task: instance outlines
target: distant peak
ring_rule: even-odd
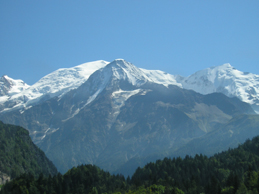
[[[125,62],[125,60],[121,58],[117,58],[119,59],[115,59],[114,61],[121,61]]]
[[[225,63],[225,64],[217,66],[214,66],[207,69],[209,69],[213,70],[213,69],[217,70],[215,69],[219,70],[223,70],[226,69],[224,70],[230,69],[234,69],[234,67],[229,64],[231,63]]]
[[[1,78],[1,80],[5,80],[9,82],[12,81],[13,81],[13,79],[6,75],[3,75]]]
[[[8,82],[16,85],[19,84],[27,85],[23,80],[19,79],[15,79],[11,78],[7,75],[3,75],[0,79],[3,80],[7,81]]]
[[[117,64],[124,65],[124,64],[128,64],[128,62],[123,59],[115,59],[113,62]]]
[[[3,75],[2,78],[8,79],[9,77],[7,75]]]
[[[135,66],[129,62],[128,62],[123,59],[116,59],[110,63],[111,65],[111,66],[115,65],[118,66],[123,67],[126,68],[124,67]]]
[[[220,66],[222,66],[223,67],[228,68],[232,68],[234,67],[229,64],[231,63],[226,63]]]

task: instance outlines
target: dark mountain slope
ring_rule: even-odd
[[[197,153],[201,153],[205,154],[209,156],[213,155],[215,153],[223,151],[229,148],[233,148],[240,144],[244,142],[248,139],[258,135],[259,133],[259,115],[240,115],[233,118],[229,122],[222,126],[218,129],[211,132],[201,137],[191,141],[178,150],[174,152],[173,156],[184,156],[186,152],[186,154],[194,156]]]
[[[185,157],[185,155],[194,156],[197,154],[204,154],[208,156],[211,156],[215,154],[226,150],[230,148],[234,148],[243,143],[247,140],[258,135],[259,133],[259,115],[239,115],[230,120],[229,122],[210,132],[198,138],[192,140],[177,149],[166,149],[158,153],[152,155],[146,156],[141,156],[133,158],[128,161],[118,169],[114,173],[122,173],[126,175],[132,175],[131,172],[139,166],[143,167],[147,163],[151,161],[155,161],[161,158],[170,156],[171,157]]]
[[[43,151],[42,151],[32,142],[28,131],[21,127],[7,124],[5,124],[0,121],[0,171],[7,174],[12,178],[16,177],[23,173],[30,173],[35,176],[37,176],[42,173],[47,176],[48,174],[53,175],[57,174],[57,169],[53,164],[45,155]]]

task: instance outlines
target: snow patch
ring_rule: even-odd
[[[125,101],[126,101],[132,96],[137,94],[142,91],[143,91],[142,89],[138,89],[131,91],[125,91],[120,89],[117,91],[113,92],[111,96],[112,96],[113,101],[114,105],[119,107],[123,106]]]
[[[182,84],[177,82],[176,79],[177,76],[172,75],[159,70],[148,70],[140,68],[142,69],[140,70],[144,72],[146,76],[148,81],[153,82],[159,84],[161,84],[167,87],[169,86],[167,85],[175,85],[179,87],[182,87]]]

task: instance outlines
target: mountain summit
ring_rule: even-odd
[[[137,86],[143,85],[146,81],[147,83],[147,78],[143,72],[138,68],[132,64],[122,59],[117,59],[110,63],[106,68],[111,70],[113,74],[114,77],[118,80],[125,80],[129,82],[131,84]]]
[[[208,68],[204,70],[199,71],[188,77],[184,79],[181,83],[183,88],[187,89],[191,89],[199,93],[204,94],[209,94],[215,92],[219,92],[224,94],[230,97],[237,97],[241,100],[250,104],[254,109],[254,110],[259,112],[259,87],[258,89],[259,81],[259,76],[251,73],[245,73],[238,70],[233,67],[228,63],[223,65],[215,67]]]
[[[15,94],[19,93],[25,90],[30,87],[30,86],[25,83],[21,80],[15,80],[11,78],[6,75],[5,75],[0,78],[0,96],[11,96]]]
[[[222,65],[205,69],[197,72],[185,78],[177,75],[173,75],[157,70],[149,70],[138,68],[132,64],[122,59],[117,59],[110,63],[103,60],[86,63],[71,68],[59,69],[47,75],[31,86],[28,85],[21,80],[15,80],[5,75],[0,80],[0,112],[9,111],[15,109],[25,109],[42,101],[64,94],[73,89],[77,88],[82,84],[97,70],[106,67],[103,71],[107,71],[104,77],[113,74],[116,79],[128,80],[132,85],[139,86],[147,82],[150,82],[165,85],[163,86],[174,85],[186,89],[190,89],[202,94],[209,94],[215,92],[219,92],[231,97],[237,97],[241,100],[250,104],[254,110],[259,112],[259,91],[258,87],[259,83],[259,76],[251,73],[245,73],[236,69],[227,63]]]
[[[0,90],[2,97],[0,97],[0,112],[10,111],[14,110],[21,110],[26,109],[48,99],[67,93],[69,91],[78,87],[87,80],[92,73],[108,64],[108,62],[104,61],[97,61],[86,63],[70,68],[65,68],[59,69],[47,75],[42,78],[37,82],[30,87],[21,80],[14,80],[6,76],[2,77],[0,81]]]

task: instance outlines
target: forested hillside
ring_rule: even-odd
[[[143,168],[138,168],[134,174],[131,181],[132,185],[150,185],[154,184],[163,185],[169,187],[173,186],[181,189],[186,193],[240,193],[236,191],[246,191],[250,190],[254,192],[251,193],[257,193],[259,190],[259,137],[255,137],[252,141],[248,140],[242,145],[235,149],[229,149],[228,151],[217,154],[209,158],[203,155],[197,155],[194,157],[187,156],[183,159],[179,157],[178,158],[159,160],[154,163],[149,163]]]
[[[33,193],[37,194],[52,193],[111,193],[170,193],[185,194],[207,193],[214,194],[222,193],[226,194],[245,193],[258,193],[259,189],[259,136],[247,141],[235,149],[230,149],[226,151],[209,158],[203,155],[197,155],[194,157],[187,156],[183,159],[179,157],[171,159],[167,158],[148,164],[143,168],[138,168],[132,177],[125,178],[121,175],[110,175],[110,173],[106,172],[95,166],[89,165],[83,165],[73,168],[63,175],[59,174],[58,175],[45,177],[42,174],[38,179],[30,174],[24,174],[3,186],[1,194],[12,193]]]
[[[44,152],[37,147],[32,141],[29,135],[29,132],[23,128],[18,126],[6,124],[0,121],[0,171],[6,174],[12,178],[14,178],[24,173],[30,173],[37,178],[41,173],[48,177],[49,174],[53,175],[57,174],[57,169],[49,159],[45,156]]]

